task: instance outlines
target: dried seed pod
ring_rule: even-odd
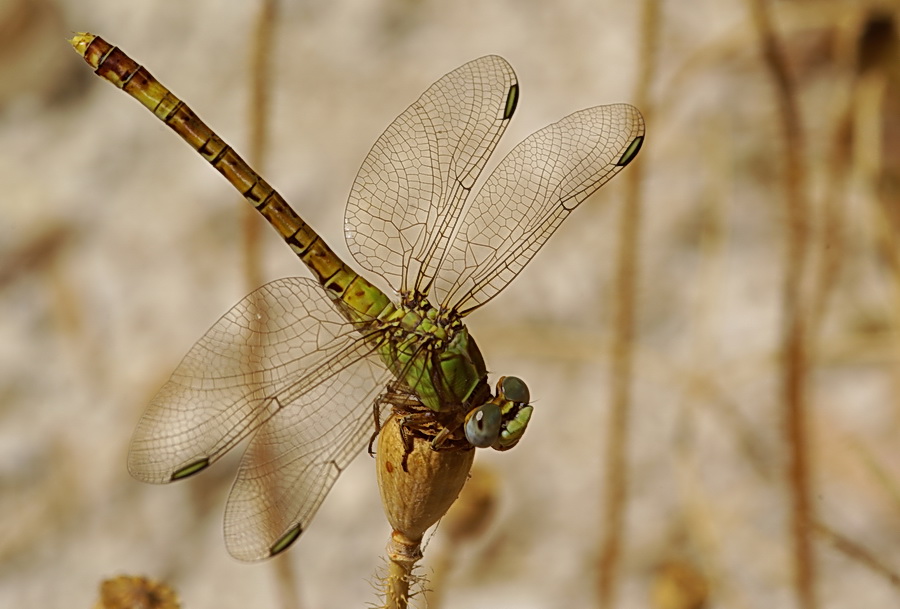
[[[138,607],[149,609],[180,609],[180,604],[174,591],[165,584],[141,576],[119,576],[115,578],[103,581],[100,587],[100,600],[95,604],[94,609],[131,609]]]
[[[396,417],[391,417],[380,432],[376,459],[377,477],[385,513],[394,531],[411,541],[418,542],[426,530],[441,518],[457,497],[466,480],[474,458],[475,449],[443,451],[434,451],[429,441],[416,437],[410,438],[412,449],[408,454]]]
[[[680,558],[673,558],[667,560],[658,566],[655,575],[651,590],[651,599],[653,607],[660,609],[700,609],[706,606],[709,594],[709,585],[708,578],[698,566],[688,559]]]

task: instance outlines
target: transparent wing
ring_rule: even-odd
[[[287,440],[291,446],[326,454],[331,448],[321,443],[322,429],[357,429],[371,412],[370,405],[362,403],[375,388],[340,382],[355,375],[368,380],[386,379],[388,374],[378,358],[372,357],[373,345],[361,339],[359,333],[335,310],[321,286],[309,279],[287,278],[268,283],[239,302],[196,343],[147,408],[133,436],[128,458],[128,469],[135,478],[149,483],[165,483],[203,469],[283,410],[290,410],[290,421],[307,425],[309,430]],[[326,388],[333,392],[326,396],[322,391]]]
[[[225,540],[229,553],[240,560],[251,561],[263,559],[284,550],[305,530],[335,481],[366,444],[374,431],[373,402],[379,390],[384,388],[386,372],[373,365],[359,365],[349,367],[295,401],[268,421],[254,436],[243,458],[226,506],[225,519]],[[369,363],[370,359],[363,359],[360,364]]]
[[[458,222],[465,200],[511,117],[518,97],[518,87],[513,69],[499,56],[486,56],[468,63],[442,77],[392,123],[378,139],[363,163],[352,188],[345,214],[345,235],[350,251],[361,266],[381,276],[398,292],[427,291]]]
[[[517,145],[501,162],[488,178],[471,203],[443,264],[433,292],[436,301],[466,314],[489,300],[507,286],[532,258],[572,210],[609,180],[634,157],[643,139],[644,123],[638,110],[626,103],[589,108],[572,114],[536,132]]]

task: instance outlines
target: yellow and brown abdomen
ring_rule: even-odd
[[[366,321],[378,316],[391,304],[386,295],[346,265],[308,224],[304,222],[277,191],[272,187],[182,101],[157,80],[144,68],[118,48],[91,34],[76,34],[70,42],[97,74],[132,96],[181,137],[234,186],[275,229],[312,272],[333,298],[344,302],[353,321]]]

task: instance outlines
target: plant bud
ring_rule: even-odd
[[[412,450],[406,455],[407,448],[402,437],[397,419],[392,416],[380,431],[376,458],[377,478],[386,516],[393,529],[412,541],[419,542],[426,530],[441,518],[456,499],[465,483],[474,458],[475,449],[439,451],[433,450],[429,441],[410,436]]]

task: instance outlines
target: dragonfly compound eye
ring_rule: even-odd
[[[473,446],[482,448],[491,446],[497,440],[502,424],[502,417],[500,407],[492,402],[488,402],[470,412],[466,419],[464,431],[467,439]]]
[[[530,401],[530,393],[526,384],[520,378],[512,376],[501,377],[498,382],[497,391],[498,395],[505,400],[520,404],[528,404]]]

